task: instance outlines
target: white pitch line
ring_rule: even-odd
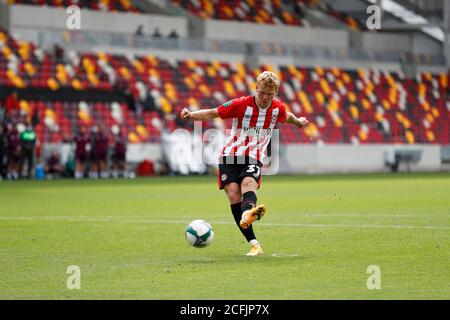
[[[98,222],[111,223],[129,223],[162,224],[182,224],[187,225],[190,221],[174,220],[160,220],[138,219],[117,219],[117,217],[105,218],[96,218],[80,216],[67,216],[31,217],[14,217],[0,216],[0,220],[13,221],[51,221],[74,222],[86,222],[94,223]],[[362,228],[393,229],[406,229],[439,230],[450,230],[450,226],[424,226],[402,225],[382,225],[360,224],[310,224],[288,223],[262,223],[257,226],[260,227],[298,227],[311,228],[309,227],[318,228]],[[213,224],[228,225],[234,225],[234,223],[225,221],[209,221]]]
[[[442,217],[442,215],[427,215],[419,214],[421,215],[401,214],[392,215],[380,214],[298,214],[298,216],[305,217],[326,217],[324,218],[331,217],[345,217],[366,218],[427,218]]]
[[[401,225],[381,225],[359,224],[304,224],[264,224],[269,226],[283,226],[306,227],[320,227],[331,228],[335,227],[348,228],[376,228],[397,229],[421,229],[444,230],[450,230],[450,226],[423,226]]]

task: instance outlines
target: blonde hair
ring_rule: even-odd
[[[275,73],[268,71],[264,71],[258,76],[256,80],[258,85],[274,87],[275,87],[277,90],[280,84],[280,81],[278,77]]]

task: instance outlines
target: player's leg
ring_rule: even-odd
[[[239,224],[242,216],[242,211],[241,207],[242,203],[242,194],[240,184],[239,185],[240,180],[239,176],[241,173],[241,166],[237,165],[228,164],[219,164],[218,180],[220,189],[224,189],[227,195],[231,208],[232,213],[236,223],[242,234],[243,234],[247,241],[252,243],[256,241],[256,238],[252,228],[243,229]]]
[[[108,178],[109,174],[107,168],[107,164],[106,155],[102,155],[99,161],[100,177],[106,179],[104,178]]]
[[[245,176],[241,183],[241,191],[243,196],[242,209],[242,218],[240,222],[240,226],[245,229],[249,227],[254,221],[259,220],[263,217],[266,211],[266,205],[256,205],[257,201],[257,197],[256,192],[259,187],[260,177],[256,178],[255,176]]]
[[[242,206],[242,197],[240,187],[238,183],[233,182],[228,184],[223,187],[227,195],[228,199],[230,203],[231,210],[235,221],[241,232],[244,236],[246,238],[247,242],[251,242],[253,240],[257,240],[252,227],[244,229],[239,225],[241,219],[242,213],[241,204]]]
[[[92,154],[91,157],[90,166],[91,164],[90,172],[89,177],[90,175],[90,178],[98,179],[98,172],[99,168],[98,163],[98,157],[94,154]]]
[[[128,167],[125,156],[124,156],[120,164],[120,169],[122,173],[121,173],[124,178],[128,178],[129,177],[128,168]]]
[[[4,179],[3,178],[4,172],[3,173],[4,169],[3,163],[4,157],[4,151],[2,150],[0,150],[0,180]]]
[[[242,214],[241,207],[242,201],[241,203],[242,198],[239,185],[235,181],[224,186],[224,190],[226,194],[229,201],[232,213],[238,227],[242,230],[239,226],[240,217]]]
[[[116,155],[113,155],[111,161],[112,159],[111,166],[112,173],[111,173],[113,178],[118,178],[119,176],[119,168],[120,166],[119,161]]]
[[[231,182],[224,186],[224,190],[231,205],[239,203],[241,203],[242,196],[239,184],[235,182]]]
[[[13,164],[13,179],[18,179],[19,177],[19,155],[16,155],[13,160],[14,161]]]
[[[84,158],[80,157],[82,156],[78,156],[76,157],[75,174],[75,178],[78,179],[82,179],[84,175]]]
[[[6,176],[8,180],[12,179],[12,163],[10,154],[7,154],[6,165]]]
[[[7,179],[17,179],[18,167],[17,163],[17,158],[15,154],[11,153],[8,154],[7,165]]]
[[[32,178],[32,173],[34,165],[34,151],[32,148],[31,150],[27,150],[27,155],[28,173],[27,175],[29,180],[30,179]]]
[[[256,206],[257,200],[256,191],[259,187],[259,183],[252,177],[245,177],[241,183],[241,191],[243,195],[243,200],[241,208],[242,212],[241,218],[239,224],[242,230],[248,230],[253,229],[252,223],[256,220],[259,220],[264,214],[266,209],[267,208],[263,205]],[[247,254],[247,256],[254,256],[263,255],[263,251],[257,239],[248,242],[252,245],[250,250]]]
[[[20,178],[23,178],[23,169],[26,156],[25,151],[24,149],[21,149],[19,159],[18,174]]]

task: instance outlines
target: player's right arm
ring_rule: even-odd
[[[181,118],[187,120],[201,121],[205,121],[220,117],[219,116],[219,113],[217,109],[218,108],[201,110],[192,112],[187,108],[183,108],[181,112]]]
[[[183,108],[180,115],[182,119],[190,119],[196,121],[205,121],[217,118],[226,119],[237,117],[238,115],[242,113],[242,109],[248,102],[247,100],[253,98],[250,96],[248,97],[242,97],[235,99],[229,101],[216,108],[212,109],[208,109],[192,112],[187,108]]]

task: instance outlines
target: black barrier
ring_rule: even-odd
[[[109,91],[97,89],[90,89],[76,90],[72,88],[64,87],[57,90],[34,88],[27,88],[23,89],[11,87],[0,86],[0,100],[5,100],[12,92],[16,91],[18,95],[19,99],[41,101],[58,101],[77,102],[81,101],[102,102],[120,102],[127,103],[131,108],[133,101],[132,96],[116,91]]]

